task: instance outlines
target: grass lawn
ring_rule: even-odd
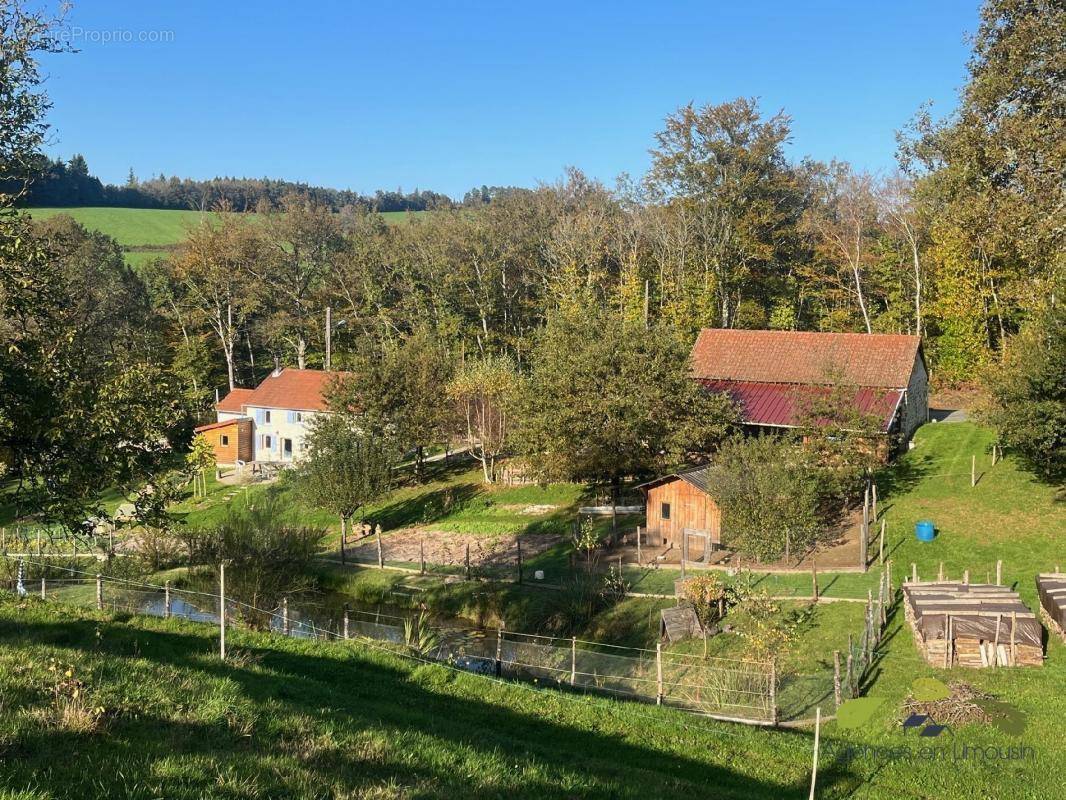
[[[810,731],[771,731],[708,721],[667,709],[511,684],[408,661],[358,643],[316,643],[233,630],[228,636],[232,662],[219,663],[215,632],[208,626],[88,611],[1,596],[0,609],[0,794],[12,798],[180,797],[637,797],[806,798],[812,742]],[[823,732],[819,798],[1060,798],[1063,767],[1061,699],[1031,709],[1022,740],[1034,746],[1033,758],[1003,765],[965,761],[871,761],[836,757],[844,743],[900,747],[909,740],[888,711],[863,728],[842,732],[831,722]],[[1013,672],[1008,687],[1000,672],[985,675],[1008,703],[1045,697],[1062,685],[1063,646],[1054,649],[1061,669],[1056,676],[1037,670]],[[88,706],[104,709],[96,724],[86,713],[60,713],[70,689],[52,695],[56,681],[46,668],[53,657],[60,663],[60,682],[69,667]],[[899,653],[905,663],[883,677],[886,690],[899,694],[913,675],[927,673],[918,660]],[[953,741],[994,746],[1003,735],[985,725],[957,728]]]
[[[463,534],[496,535],[523,533],[568,533],[586,487],[576,484],[558,484],[546,486],[485,487],[479,470],[469,468],[469,461],[448,466],[438,463],[427,464],[429,480],[422,485],[402,485],[366,508],[361,516],[382,525],[385,535],[396,529],[418,527]],[[172,508],[175,514],[189,526],[209,526],[223,519],[231,502],[239,507],[271,493],[302,522],[328,529],[326,546],[333,550],[339,546],[340,524],[335,515],[302,502],[297,488],[283,479],[275,483],[237,487],[220,484],[209,475],[207,497],[197,500],[189,499]],[[538,505],[554,507],[535,513],[522,513],[525,508]]]
[[[31,216],[42,219],[61,214],[68,214],[87,228],[97,230],[110,236],[126,249],[127,263],[134,267],[150,259],[164,256],[185,238],[187,227],[198,224],[205,215],[210,218],[216,217],[216,213],[187,210],[93,207],[48,208],[39,207],[25,209]],[[409,219],[408,212],[383,212],[383,218],[393,224],[400,224]],[[410,212],[415,216],[426,212]]]

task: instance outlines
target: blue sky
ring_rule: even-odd
[[[248,3],[190,0],[160,3],[81,0],[67,16],[67,30],[79,53],[50,56],[45,61],[53,107],[51,155],[85,154],[92,171],[106,181],[123,182],[130,167],[140,176],[162,173],[201,178],[217,175],[270,176],[356,190],[431,188],[458,196],[473,185],[531,185],[558,179],[569,164],[611,184],[618,173],[642,174],[662,119],[679,105],[757,96],[767,114],[782,108],[794,118],[789,157],[842,158],[872,170],[892,168],[895,132],[928,100],[939,114],[953,109],[969,52],[965,37],[977,27],[978,3],[952,0],[883,2],[508,2],[333,2],[326,0]]]

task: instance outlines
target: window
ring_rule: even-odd
[[[283,456],[288,459],[291,459],[293,455],[293,444],[292,439],[284,438],[286,439],[282,439],[282,446]]]
[[[287,411],[287,422],[291,424],[294,423],[298,423],[302,422],[302,413],[298,411]]]
[[[229,442],[229,438],[228,435],[221,435],[219,440],[221,446],[228,446]]]
[[[262,449],[270,450],[272,446],[272,441],[271,436],[267,435],[262,435]]]
[[[663,520],[669,520],[671,517],[671,507],[669,503],[661,503],[661,511],[660,518]]]
[[[266,423],[270,423],[271,421],[271,414],[270,410],[264,410],[263,415],[264,413],[264,422]]]

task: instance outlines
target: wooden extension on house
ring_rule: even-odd
[[[216,463],[222,465],[231,465],[239,462],[250,462],[254,459],[253,436],[253,426],[251,418],[244,417],[224,420],[195,428],[195,432],[204,436],[214,449]]]
[[[1043,662],[1042,628],[1034,613],[1023,604],[1018,594],[1005,586],[952,582],[912,583],[904,583],[905,615],[913,630],[916,644],[929,664],[939,667],[1041,666]]]

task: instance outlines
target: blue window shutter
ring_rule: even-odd
[[[263,413],[263,409],[255,409],[255,420],[257,424],[261,424],[264,422]]]
[[[297,412],[293,411],[287,411],[287,422],[291,424],[297,422]]]

